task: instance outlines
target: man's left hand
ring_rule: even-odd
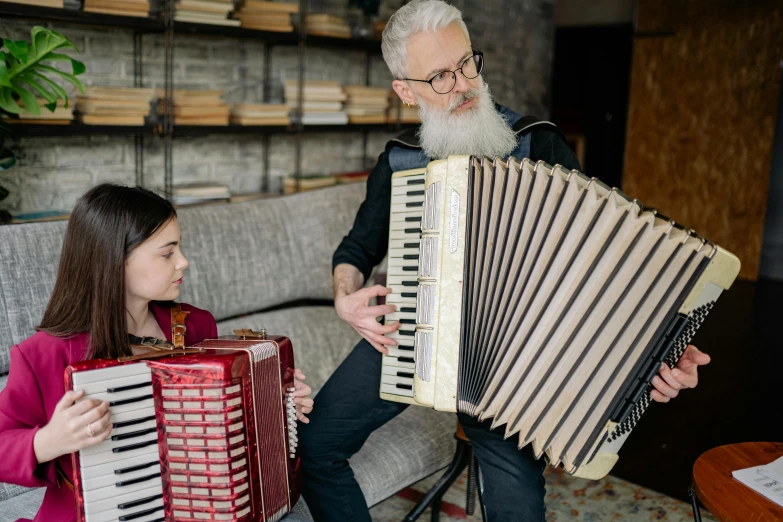
[[[687,388],[695,388],[698,382],[698,376],[697,372],[699,366],[708,364],[710,361],[710,356],[700,351],[694,345],[689,345],[678,362],[674,369],[670,369],[664,362],[658,375],[653,378],[651,382],[655,389],[651,391],[651,397],[654,401],[661,402],[668,402],[673,398],[677,396],[680,390]]]

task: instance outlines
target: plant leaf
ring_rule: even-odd
[[[13,56],[22,63],[27,63],[28,57],[28,46],[27,42],[23,40],[13,41],[8,39],[4,39],[4,45]]]
[[[85,88],[83,84],[71,74],[65,73],[54,68],[46,65],[38,64],[35,68],[39,70],[44,70],[56,74],[60,76],[65,80],[73,84],[83,93]]]
[[[36,116],[40,116],[40,106],[35,95],[33,94],[17,81],[13,80],[12,82],[13,86],[13,90],[20,98],[28,112]]]
[[[68,93],[62,87],[47,77],[33,70],[28,73],[33,77],[47,84],[54,92],[58,97],[65,99],[67,104]]]
[[[3,59],[0,59],[0,86],[11,87],[10,78],[8,72],[7,66],[3,55]],[[5,53],[2,54],[5,55]]]
[[[55,53],[50,53],[39,60],[41,61],[48,61],[52,60],[59,61],[70,61],[72,66],[72,74],[75,76],[83,73],[86,71],[86,67],[82,62],[78,61],[67,55]]]
[[[58,97],[55,93],[50,92],[47,88],[34,79],[32,75],[28,72],[16,79],[17,80],[23,82],[29,86],[48,102],[50,104],[56,104]],[[55,109],[51,109],[52,113]]]
[[[5,150],[0,150],[0,171],[7,170],[16,164],[16,157],[13,152],[7,149],[3,149]],[[0,192],[0,196],[3,194]],[[3,197],[0,197],[2,201]]]
[[[11,94],[11,88],[4,88],[0,90],[0,108],[12,114],[19,114],[23,112],[21,107],[15,102]]]

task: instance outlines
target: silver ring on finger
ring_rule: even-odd
[[[94,437],[95,434],[91,426],[91,423],[86,426],[86,429],[89,437]]]

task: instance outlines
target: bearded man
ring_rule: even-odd
[[[375,318],[396,311],[394,306],[368,306],[373,297],[388,295],[389,289],[379,285],[362,289],[374,266],[381,262],[387,253],[392,172],[425,167],[430,161],[456,154],[538,160],[580,170],[578,160],[563,140],[563,136],[553,124],[524,117],[505,107],[495,104],[480,74],[484,64],[482,53],[473,48],[459,10],[440,0],[414,0],[395,12],[383,33],[382,54],[395,79],[392,86],[403,102],[420,107],[421,127],[389,142],[368,179],[366,197],[357,214],[352,230],[343,240],[333,256],[335,309],[363,338],[318,393],[310,423],[301,427],[300,444],[303,466],[303,495],[316,521],[367,522],[371,520],[364,497],[347,460],[360,449],[371,433],[402,412],[408,405],[379,398],[382,353],[397,342],[385,336],[399,328],[399,323],[381,325]],[[491,421],[482,422],[460,413],[458,419],[471,442],[479,464],[482,498],[488,522],[537,521],[545,520],[543,461],[534,459],[530,445],[518,450],[516,438],[504,439],[504,426],[491,431]],[[652,398],[663,403],[676,396],[679,390],[697,385],[697,365],[709,363],[709,356],[690,346],[674,370],[664,366],[653,382]]]

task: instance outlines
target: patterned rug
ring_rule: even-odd
[[[578,521],[592,522],[615,521],[622,522],[661,521],[674,522],[693,521],[691,505],[611,476],[598,481],[591,481],[570,477],[562,471],[548,468],[545,474],[547,494],[547,522]],[[440,472],[402,491],[373,508],[371,511],[373,522],[400,522],[421,497],[442,476]],[[475,516],[466,516],[464,508],[467,476],[464,472],[446,494],[442,503],[440,521],[445,522],[481,522],[481,514],[477,503]],[[702,510],[702,521],[717,522],[706,510]],[[419,520],[425,522],[430,520],[429,508]]]

